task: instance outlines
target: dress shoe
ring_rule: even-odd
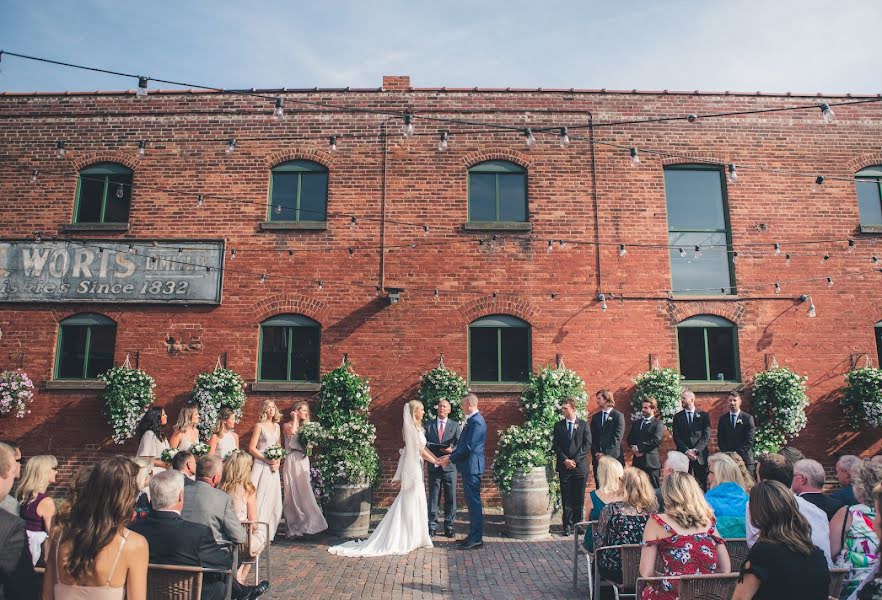
[[[457,540],[457,545],[463,547],[468,546],[471,542],[472,541],[468,538],[464,538],[458,541]]]
[[[454,537],[454,532],[452,528],[448,529],[445,529],[445,537],[452,538]]]
[[[471,542],[468,544],[462,546],[463,549],[468,550],[477,549],[483,547],[483,542],[481,541],[474,541],[476,542]]]
[[[573,535],[573,531],[571,527],[564,527],[562,532],[562,536],[567,537],[571,536]]]
[[[269,587],[269,582],[265,580],[259,583],[258,585],[245,588],[245,593],[241,596],[239,600],[253,600],[257,598],[266,592]]]

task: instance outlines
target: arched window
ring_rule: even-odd
[[[468,190],[469,198],[469,221],[478,222],[526,222],[528,218],[527,209],[527,173],[524,168],[514,163],[505,161],[486,161],[473,166],[469,170]]]
[[[112,367],[115,349],[116,322],[100,314],[83,313],[66,318],[59,323],[59,329],[55,368],[55,379],[94,379]]]
[[[107,162],[92,165],[79,172],[76,200],[73,223],[128,223],[129,217],[133,174],[132,170],[120,164]]]
[[[882,227],[882,164],[863,169],[856,174],[856,185],[861,226],[869,226]]]
[[[530,325],[521,319],[507,315],[491,315],[472,322],[469,327],[469,377],[471,382],[490,383],[523,382],[528,380],[531,369],[531,334]]]
[[[680,373],[688,381],[726,381],[733,382],[739,380],[737,341],[737,329],[733,323],[721,317],[710,315],[698,315],[682,321],[677,327]]]
[[[323,165],[311,161],[297,160],[283,163],[273,167],[271,174],[269,221],[314,221],[325,222],[327,218],[328,171]]]
[[[260,381],[291,381],[314,382],[319,381],[319,368],[321,327],[319,323],[305,316],[296,314],[275,315],[260,324],[260,350],[258,372]]]
[[[875,334],[877,353],[877,365],[882,369],[882,321],[875,324]]]

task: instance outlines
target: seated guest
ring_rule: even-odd
[[[825,475],[823,467],[819,462],[811,459],[802,459],[793,464],[794,476],[791,488],[796,494],[821,509],[827,514],[828,520],[831,520],[843,505],[841,501],[822,492],[825,481]]]
[[[38,580],[35,576],[27,540],[24,521],[16,515],[0,510],[0,546],[3,550],[0,554],[0,598],[13,599],[17,598],[28,599],[36,598],[38,593]],[[16,476],[18,469],[15,448],[0,442],[0,501],[7,498]]]
[[[708,483],[709,489],[705,495],[705,499],[713,510],[719,534],[725,539],[746,538],[746,509],[748,501],[748,494],[745,488],[741,473],[736,463],[726,453],[717,453],[709,456],[709,468]]]
[[[830,522],[830,546],[837,567],[849,567],[847,583],[843,590],[843,596],[847,597],[874,568],[879,559],[880,541],[874,529],[873,522],[876,516],[873,491],[882,481],[882,466],[864,462],[857,462],[852,468],[850,479],[858,503],[852,506],[841,508]]]
[[[597,463],[596,474],[600,487],[590,493],[592,505],[589,515],[589,521],[597,521],[603,508],[610,503],[623,501],[625,497],[622,491],[621,482],[624,469],[618,460],[609,456],[602,455]],[[591,530],[585,532],[583,545],[588,552],[593,551],[593,536]]]
[[[133,519],[142,519],[147,517],[150,512],[149,481],[153,473],[154,464],[152,458],[138,456],[133,459],[134,463],[138,466],[139,470],[136,476],[136,484],[139,490],[136,499]]]
[[[43,600],[99,599],[104,600],[145,600],[148,559],[147,541],[140,535],[126,529],[126,525],[130,522],[137,492],[135,480],[137,466],[128,458],[118,456],[100,460],[89,473],[80,492],[70,508],[70,517],[53,532],[47,553],[47,566],[43,581]]]
[[[131,530],[144,536],[149,544],[150,563],[185,566],[200,566],[204,568],[227,569],[231,567],[232,555],[216,543],[208,526],[183,520],[180,515],[184,494],[183,475],[176,471],[164,471],[153,477],[150,483],[153,510],[147,519],[137,521],[130,526]],[[224,579],[214,574],[210,574],[203,579],[201,600],[221,600],[225,595],[226,588]],[[249,600],[262,594],[268,586],[244,587],[234,581],[232,598]]]
[[[623,501],[612,502],[603,508],[594,531],[594,548],[606,546],[640,543],[644,528],[650,515],[657,509],[654,491],[649,477],[643,470],[633,467],[629,467],[624,470],[622,481]],[[622,583],[622,574],[621,553],[617,551],[606,551],[598,555],[598,567],[603,578]]]
[[[662,490],[666,508],[664,513],[651,516],[642,535],[643,545],[640,563],[640,576],[645,577],[655,576],[657,558],[660,553],[663,570],[661,576],[671,576],[728,573],[731,567],[729,555],[723,541],[718,535],[715,527],[713,511],[704,499],[701,488],[693,476],[687,473],[673,472],[663,481]],[[641,600],[677,600],[679,588],[676,580],[664,580],[660,584],[647,586],[643,591]]]
[[[662,470],[662,479],[669,474],[676,471],[685,473],[689,472],[690,464],[689,457],[684,453],[677,451],[668,451]],[[659,486],[655,491],[657,503],[657,512],[664,512],[664,507],[663,494]]]
[[[779,452],[791,465],[795,465],[795,463],[806,458],[802,451],[792,446],[783,447]]]
[[[875,568],[860,584],[852,595],[848,597],[848,600],[878,600],[882,599],[882,561],[877,561]],[[878,539],[882,540],[882,484],[878,484],[874,489],[875,518],[873,522],[874,530]],[[882,460],[878,463],[882,466]]]
[[[183,473],[185,477],[184,482],[185,486],[191,485],[195,482],[196,464],[196,460],[194,455],[188,451],[184,450],[180,450],[172,459],[172,468],[175,470]]]
[[[70,479],[68,483],[68,493],[67,497],[61,504],[53,521],[54,527],[67,527],[70,521],[70,515],[72,507],[83,492],[94,467],[94,465],[88,465],[78,469]]]
[[[240,450],[233,450],[223,465],[223,474],[220,489],[231,496],[235,513],[243,524],[247,521],[253,522],[257,521],[256,488],[252,483],[250,477],[252,466],[252,459],[250,455]],[[248,552],[251,557],[257,556],[262,550],[266,542],[266,530],[255,525],[250,531]],[[244,581],[250,569],[251,564],[242,564],[239,569],[237,576],[240,581]]]
[[[13,471],[13,482],[21,476],[21,459],[22,457],[20,449],[15,443],[5,440],[0,441],[10,447],[14,453],[14,461],[12,465]],[[10,489],[4,499],[0,500],[0,509],[4,510],[13,515],[19,518],[19,506],[13,493]]]
[[[798,598],[802,600],[827,600],[830,580],[829,568],[822,551],[812,543],[809,523],[801,513],[793,493],[780,482],[762,480],[752,489],[750,495],[750,518],[759,530],[759,538],[749,551],[741,570],[741,575],[732,600],[776,600],[786,598]]]
[[[737,452],[722,452],[727,456],[733,460],[738,467],[744,487],[745,492],[749,493],[750,489],[755,485],[756,480],[752,472],[748,470],[743,458]]]
[[[854,466],[862,461],[860,458],[854,455],[842,455],[836,463],[836,476],[839,483],[842,487],[831,493],[831,496],[839,500],[846,506],[851,506],[858,503],[851,484],[851,472]]]
[[[41,559],[43,545],[48,536],[56,510],[54,501],[46,493],[49,485],[55,482],[57,474],[57,459],[50,455],[39,455],[31,458],[27,461],[22,478],[18,486],[16,494],[19,505],[19,516],[24,519],[34,566]]]
[[[246,541],[246,532],[235,512],[231,496],[216,488],[220,485],[222,477],[222,462],[217,456],[208,454],[199,458],[196,469],[196,481],[194,485],[185,486],[183,509],[180,516],[185,520],[203,524],[209,526],[216,541],[229,541],[238,544]]]
[[[806,500],[794,494],[800,512],[810,524],[812,543],[823,551],[829,567],[832,563],[830,549],[830,524],[827,519],[826,513]],[[777,481],[785,485],[789,490],[793,480],[793,467],[781,454],[769,454],[762,457],[758,463],[757,470],[758,481]],[[759,530],[751,523],[748,502],[748,508],[746,526],[748,548],[758,540]]]

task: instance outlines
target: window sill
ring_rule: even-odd
[[[860,226],[860,233],[869,233],[874,234],[882,233],[882,225],[862,224]]]
[[[714,381],[702,382],[694,382],[682,381],[682,387],[696,393],[714,393],[725,392],[740,391],[744,388],[744,384],[736,382],[718,382]]]
[[[45,382],[44,389],[52,391],[70,391],[93,390],[104,390],[106,386],[105,382],[101,380],[50,380]]]
[[[529,385],[525,383],[473,383],[469,385],[469,390],[474,393],[523,393]]]
[[[93,231],[102,232],[126,232],[130,230],[130,225],[127,221],[126,223],[67,223],[62,225],[61,230],[67,232],[89,232]]]
[[[252,392],[317,392],[321,390],[321,383],[315,382],[295,382],[279,381],[277,382],[267,381],[255,382],[251,384],[251,388]]]
[[[468,221],[463,226],[463,230],[468,231],[522,231],[527,232],[532,231],[532,224],[529,222],[482,222]]]
[[[327,221],[265,221],[260,223],[260,230],[265,231],[305,230],[327,230]]]
[[[717,294],[709,295],[708,294],[702,295],[698,295],[676,294],[668,300],[679,301],[739,301],[742,299],[738,294],[733,295]]]

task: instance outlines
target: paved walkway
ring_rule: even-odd
[[[341,540],[328,536],[317,536],[311,540],[292,542],[278,536],[272,547],[272,587],[264,597],[276,599],[443,599],[448,598],[473,599],[587,598],[587,577],[583,562],[580,568],[579,593],[572,591],[572,539],[553,534],[544,540],[525,542],[502,537],[502,514],[487,514],[485,518],[485,544],[482,549],[469,551],[456,549],[454,539],[436,536],[434,548],[417,550],[409,555],[378,558],[347,558],[330,555],[326,549]],[[468,525],[459,519],[456,523],[457,539],[461,538]],[[382,515],[374,515],[374,522]]]

